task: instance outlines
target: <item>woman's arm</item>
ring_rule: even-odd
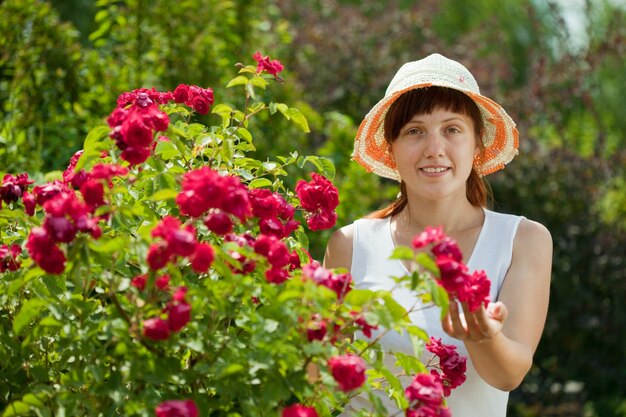
[[[524,219],[520,225],[514,241],[513,253],[511,265],[501,288],[498,302],[490,304],[487,309],[482,308],[471,314],[465,304],[461,313],[455,303],[451,303],[450,314],[442,321],[443,329],[453,337],[463,340],[476,370],[485,381],[496,388],[507,391],[513,390],[520,384],[532,365],[533,356],[539,342],[545,322],[548,306],[552,260],[552,240],[549,231],[541,224]]]
[[[323,266],[328,269],[339,268],[344,268],[350,271],[352,262],[353,244],[353,224],[342,227],[332,234],[328,242],[323,262]]]

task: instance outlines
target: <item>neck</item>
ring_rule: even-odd
[[[409,201],[399,216],[403,218],[403,222],[408,229],[417,232],[422,231],[427,226],[437,227],[441,225],[446,233],[453,233],[477,226],[483,223],[483,209],[472,205],[467,199],[460,201],[434,201],[430,202],[426,201]]]

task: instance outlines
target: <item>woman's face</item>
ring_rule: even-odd
[[[436,109],[430,114],[417,114],[400,130],[400,134],[392,143],[391,150],[401,177],[406,184],[409,195],[415,193],[424,198],[431,200],[438,200],[448,198],[452,196],[465,197],[466,182],[471,172],[474,156],[478,150],[473,121],[469,116],[441,109]]]

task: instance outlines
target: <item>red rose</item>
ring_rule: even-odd
[[[198,410],[195,404],[192,400],[170,400],[162,403],[158,405],[155,411],[157,417],[198,417]]]
[[[142,163],[150,156],[151,152],[151,147],[133,147],[129,146],[124,149],[120,155],[121,158],[129,162],[130,164],[135,165]]]
[[[160,290],[163,291],[169,289],[170,276],[168,274],[164,274],[156,279],[155,282],[155,287]]]
[[[217,210],[210,213],[205,217],[204,222],[208,229],[213,232],[219,235],[224,235],[231,232],[233,228],[233,222],[228,214],[221,210]]]
[[[190,321],[191,317],[191,307],[188,303],[184,302],[178,302],[176,303],[172,303],[167,305],[165,310],[168,314],[168,320],[167,320],[169,328],[172,332],[178,332]]]
[[[301,404],[295,404],[284,408],[281,414],[281,417],[319,417],[314,407],[308,407]]]
[[[313,212],[321,209],[330,210],[334,210],[339,203],[338,192],[335,186],[326,178],[314,172],[311,175],[313,179],[308,183],[300,179],[296,185],[296,192],[301,202],[301,205],[305,210]]]
[[[104,187],[101,181],[96,179],[89,179],[81,184],[80,190],[86,203],[95,208],[105,204],[104,197]]]
[[[56,242],[70,243],[76,235],[77,231],[76,225],[65,216],[58,217],[46,216],[43,226],[50,237],[50,238]]]
[[[36,206],[36,201],[35,197],[32,193],[26,192],[23,194],[22,201],[25,207],[25,211],[29,216],[33,216],[35,212]]]
[[[210,244],[206,243],[201,243],[195,246],[195,251],[190,258],[191,264],[192,269],[197,273],[206,273],[214,260],[215,256],[214,250]]]
[[[439,282],[447,291],[453,295],[456,295],[457,291],[461,289],[465,285],[469,275],[466,265],[446,255],[436,256],[436,263],[440,271],[440,278]]]
[[[257,62],[257,72],[259,73],[263,71],[267,71],[267,72],[275,77],[281,72],[283,71],[284,67],[280,61],[276,60],[270,60],[269,56],[262,56],[260,52],[256,52],[253,57]]]
[[[172,231],[166,238],[169,250],[174,254],[184,256],[188,256],[194,253],[196,248],[197,243],[195,233],[187,229],[178,229]]]
[[[47,272],[51,274],[59,275],[65,271],[65,266],[66,258],[62,250],[55,245],[54,245],[49,248],[45,255],[37,260],[35,260],[42,269]]]
[[[282,268],[273,267],[265,272],[266,280],[271,283],[280,284],[285,281],[289,278],[288,271]]]
[[[440,382],[436,376],[431,374],[420,373],[415,377],[413,381],[405,390],[405,397],[409,400],[410,406],[414,406],[415,404],[431,406],[437,408],[443,403],[443,388]]]
[[[337,215],[334,211],[328,210],[322,210],[315,214],[308,216],[306,220],[309,227],[312,231],[325,230],[333,227],[336,223],[337,219]]]
[[[440,242],[436,244],[432,247],[431,252],[436,256],[440,256],[445,255],[457,261],[457,262],[461,262],[463,257],[461,252],[455,240],[448,237],[444,237]]]
[[[267,189],[253,189],[249,191],[249,197],[252,208],[253,215],[261,219],[276,217],[279,211],[279,201],[271,191]]]
[[[327,323],[323,320],[319,314],[315,313],[312,317],[307,326],[307,337],[309,341],[318,340],[322,340],[327,332]]]
[[[168,323],[159,317],[153,317],[155,318],[148,319],[143,322],[143,335],[148,338],[156,341],[165,340],[169,338],[170,334],[170,329]]]
[[[147,257],[147,261],[149,265],[152,270],[157,270],[165,266],[169,261],[171,257],[171,254],[168,249],[167,245],[161,242],[150,245]]]
[[[364,384],[366,376],[365,375],[366,365],[361,357],[353,354],[347,354],[343,355],[332,357],[327,361],[332,375],[339,385],[340,389],[345,392],[348,392],[360,387]]]
[[[146,125],[142,114],[137,111],[133,111],[128,114],[121,127],[121,134],[123,142],[129,146],[144,148],[148,147],[152,144],[153,138],[153,133],[149,126]]]
[[[431,336],[429,341],[426,345],[427,350],[435,354],[439,359],[439,367],[442,372],[442,376],[434,369],[431,373],[439,378],[444,392],[444,396],[449,396],[452,389],[456,388],[464,382],[466,378],[466,357],[460,355],[457,351],[455,345],[446,345],[441,342],[441,339],[435,338]]]
[[[372,330],[377,330],[379,326],[375,325],[371,325],[367,322],[363,316],[355,311],[351,311],[350,314],[355,318],[354,323],[360,327],[362,334],[368,338],[372,337]]]
[[[16,271],[21,266],[21,262],[17,259],[20,254],[21,256],[22,248],[17,244],[12,244],[9,248],[9,246],[5,244],[0,247],[0,273],[7,271]]]
[[[189,96],[189,85],[179,84],[173,92],[174,101],[177,103],[185,103],[187,100]]]
[[[484,270],[479,270],[468,276],[467,284],[464,288],[464,291],[459,291],[459,300],[468,303],[468,308],[472,311],[476,311],[482,304],[485,308],[488,306],[490,298],[490,285],[491,283]]]
[[[421,248],[436,242],[443,240],[445,236],[443,232],[443,228],[441,226],[435,228],[428,226],[418,235],[413,238],[412,242],[412,246],[417,249]]]
[[[147,280],[147,276],[144,274],[136,276],[131,280],[131,286],[132,286],[136,288],[140,291],[144,291]]]

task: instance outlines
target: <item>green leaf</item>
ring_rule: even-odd
[[[415,261],[424,268],[432,273],[436,276],[439,276],[440,272],[437,265],[430,255],[424,252],[419,252],[415,257]]]
[[[385,293],[382,297],[384,301],[386,309],[391,314],[395,321],[400,321],[409,322],[410,320],[407,313],[406,309],[396,301],[392,297],[389,293]]]
[[[397,360],[398,365],[405,370],[408,375],[416,374],[417,373],[423,372],[424,368],[425,368],[421,361],[416,357],[412,355],[408,355],[401,352],[395,352],[394,354]]]
[[[289,108],[288,111],[287,111],[290,117],[291,121],[301,128],[305,133],[309,133],[310,129],[306,118],[298,109],[294,108]]]
[[[289,113],[289,108],[286,104],[282,103],[276,103],[275,105],[277,110],[278,110],[288,121],[291,117]]]
[[[412,260],[414,256],[414,253],[412,249],[408,247],[404,246],[398,246],[396,247],[395,247],[390,257],[390,259],[408,260]]]
[[[262,89],[267,89],[265,88],[269,85],[268,81],[261,77],[255,77],[250,80],[250,84],[256,87],[258,87]]]
[[[31,406],[26,403],[22,401],[18,400],[19,401],[15,401],[7,406],[2,415],[2,417],[8,417],[19,416],[30,415]]]
[[[437,306],[441,307],[442,311],[441,312],[441,316],[442,320],[448,313],[449,296],[445,289],[438,284],[435,280],[430,280],[430,288],[433,300]]]
[[[170,141],[158,141],[154,154],[160,156],[164,160],[169,160],[180,156],[181,154],[180,150],[176,146],[175,144]]]
[[[233,375],[237,373],[243,372],[245,368],[240,364],[236,363],[231,363],[221,370],[218,375],[218,379],[220,379],[228,377]]]
[[[161,201],[166,200],[175,199],[179,193],[176,190],[172,189],[161,189],[153,194],[147,198],[146,199],[146,200],[151,201]]]
[[[103,253],[111,253],[122,250],[127,248],[129,244],[129,238],[125,235],[121,235],[111,239],[106,239],[102,238],[95,241],[89,241],[88,245],[90,249],[96,252]]]
[[[352,306],[361,306],[373,300],[377,296],[374,292],[369,290],[365,290],[353,289],[346,295],[345,300],[346,303]]]
[[[226,88],[230,88],[236,86],[243,85],[247,84],[249,79],[245,76],[244,75],[240,75],[229,81],[226,87]]]
[[[38,298],[34,298],[25,302],[22,306],[19,312],[15,318],[13,324],[13,330],[16,335],[19,335],[22,331],[30,322],[34,318],[43,310],[47,303],[43,300]]]
[[[251,133],[247,129],[243,128],[238,128],[237,130],[237,134],[248,142],[252,142],[253,140]]]
[[[249,189],[250,188],[259,188],[268,187],[272,185],[272,181],[266,178],[257,178],[253,180],[248,184]]]

